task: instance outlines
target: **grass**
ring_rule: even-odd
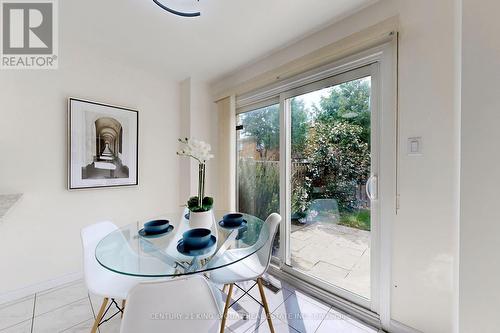
[[[371,227],[370,220],[370,210],[362,210],[358,212],[346,213],[342,213],[341,215],[339,224],[345,226],[363,230],[370,231]]]

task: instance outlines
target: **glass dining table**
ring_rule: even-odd
[[[158,278],[163,277],[174,277],[207,272],[225,267],[240,261],[254,254],[262,248],[268,239],[270,233],[269,226],[257,217],[251,215],[243,214],[244,222],[239,228],[226,228],[219,223],[226,212],[216,211],[214,215],[214,222],[211,229],[213,241],[210,247],[186,252],[180,245],[184,232],[190,229],[189,224],[189,212],[185,210],[176,214],[164,214],[151,219],[136,222],[117,229],[106,236],[98,243],[95,252],[96,259],[105,268],[117,273],[133,276]],[[172,231],[161,235],[146,236],[139,234],[145,222],[158,219],[167,219],[174,227]]]

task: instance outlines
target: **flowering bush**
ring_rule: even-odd
[[[363,138],[363,127],[345,122],[317,122],[315,127],[311,129],[305,154],[309,157],[309,177],[313,180],[310,184],[310,194],[313,187],[322,188],[324,192],[317,195],[322,198],[336,198],[340,211],[351,211],[358,206],[356,194],[356,185],[365,183],[369,177],[370,167],[370,151],[368,143]]]
[[[292,166],[292,194],[291,203],[292,215],[292,219],[300,219],[304,218],[309,207],[311,202],[311,196],[310,191],[312,183],[312,179],[307,176],[301,176],[300,170],[296,167]],[[308,168],[306,164],[306,171]]]

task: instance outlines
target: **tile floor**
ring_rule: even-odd
[[[82,280],[49,290],[15,301],[0,305],[0,333],[6,333],[45,332],[49,333],[62,332],[90,332],[94,319],[102,300],[88,293]],[[312,332],[373,333],[378,332],[338,312],[322,302],[312,298],[287,284],[271,278],[273,284],[281,286],[281,291],[274,293],[265,287],[276,333],[308,333]],[[260,298],[258,288],[251,283],[244,283],[233,289],[233,302],[228,317],[226,332],[246,333],[257,332],[261,333],[269,332],[263,308],[258,302]],[[100,333],[118,333],[120,328],[120,316],[118,315],[100,326]],[[243,290],[250,290],[245,296]]]

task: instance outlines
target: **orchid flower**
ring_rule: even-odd
[[[185,145],[183,149],[177,151],[177,155],[190,157],[196,160],[201,164],[205,164],[206,162],[214,157],[214,155],[210,153],[211,149],[211,145],[205,142],[195,139],[191,139],[186,138],[182,139],[178,141]]]

